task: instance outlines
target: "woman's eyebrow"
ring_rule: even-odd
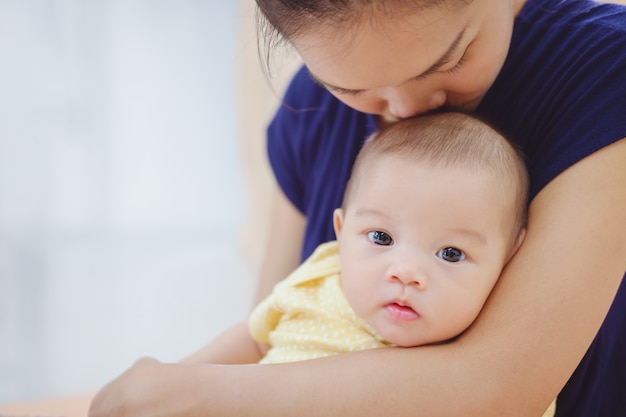
[[[436,62],[427,69],[427,70],[420,74],[415,76],[408,80],[409,81],[423,78],[435,72],[442,67],[449,63],[452,57],[456,52],[463,38],[467,28],[466,25],[459,33],[447,49]],[[366,90],[364,89],[348,89],[336,86],[323,81],[316,76],[309,70],[309,75],[315,82],[328,89],[339,93],[350,94],[356,94]]]

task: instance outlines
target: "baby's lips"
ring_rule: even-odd
[[[395,301],[385,306],[385,310],[388,312],[392,319],[399,321],[410,321],[420,319],[420,314],[411,307],[405,303],[401,301]]]

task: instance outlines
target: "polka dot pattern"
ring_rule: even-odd
[[[261,363],[275,363],[305,360],[355,351],[392,346],[379,337],[373,329],[356,315],[344,297],[341,287],[339,273],[339,259],[337,242],[330,242],[320,246],[302,265],[283,281],[276,285],[272,294],[261,303],[252,313],[249,324],[251,333],[255,339],[273,346]]]

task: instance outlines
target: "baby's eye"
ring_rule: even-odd
[[[367,236],[374,244],[386,246],[393,244],[393,240],[391,236],[384,232],[380,231],[370,231],[372,232],[368,232]]]
[[[445,261],[454,263],[459,262],[465,259],[466,257],[462,250],[452,247],[447,247],[440,250],[437,254],[438,257]]]

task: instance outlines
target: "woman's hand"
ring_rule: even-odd
[[[141,411],[144,405],[152,403],[157,398],[152,391],[159,390],[163,387],[151,386],[150,382],[155,380],[152,375],[161,372],[162,363],[152,358],[143,358],[138,361],[130,368],[117,378],[104,387],[96,396],[92,402],[89,411],[89,417],[114,417],[133,416],[137,417],[144,415]]]
[[[90,407],[89,417],[149,417],[168,415],[185,415],[203,400],[202,391],[197,383],[199,375],[205,375],[205,367],[200,365],[164,364],[152,358],[142,358],[117,378],[104,387],[95,397]]]

